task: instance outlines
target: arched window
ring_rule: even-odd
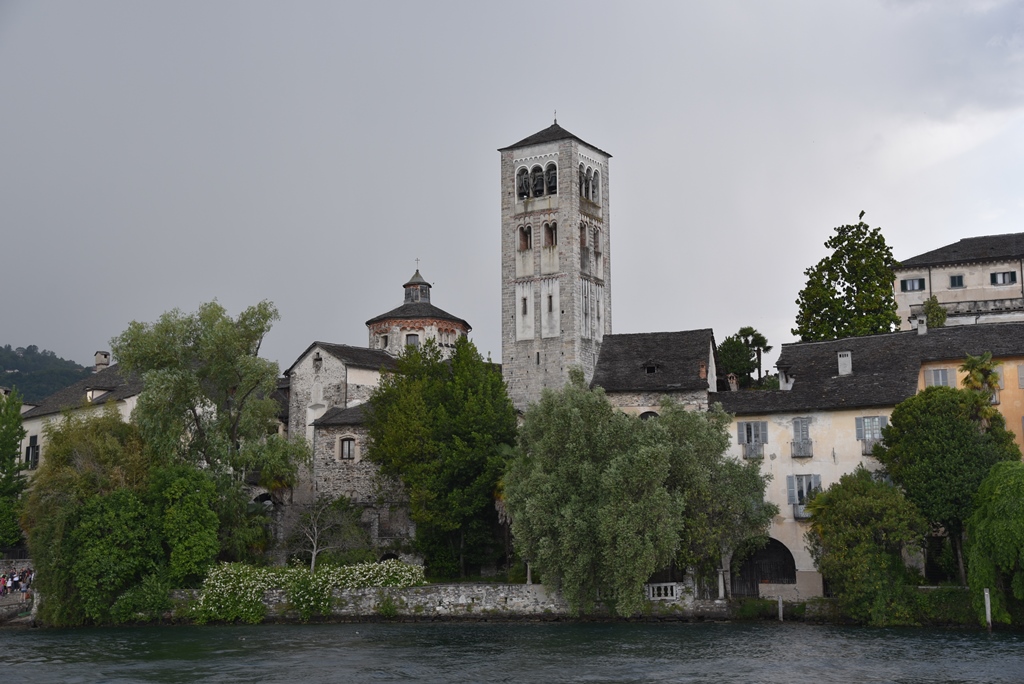
[[[532,226],[526,226],[524,227],[520,227],[519,234],[519,251],[526,251],[532,249]]]
[[[584,185],[584,197],[587,199],[592,199],[592,171],[589,167],[586,171]]]
[[[601,233],[599,228],[595,227],[593,235],[593,248],[596,253],[601,253]]]
[[[516,190],[518,199],[522,200],[530,196],[530,184],[529,171],[525,168],[520,168],[517,173],[516,180]]]
[[[557,194],[557,167],[553,162],[547,165],[545,172],[546,178],[546,191],[548,195],[553,195]]]
[[[584,196],[584,190],[585,186],[586,176],[585,166],[582,164],[580,164],[579,169],[579,193],[581,197]]]
[[[339,440],[338,459],[351,460],[355,458],[355,439],[348,437]]]
[[[600,190],[600,176],[599,171],[595,171],[593,175],[591,187],[591,199],[596,203],[600,203],[601,199]]]
[[[531,172],[532,193],[533,197],[539,197],[543,195],[545,184],[543,171],[540,166],[534,166]]]
[[[557,245],[557,224],[553,222],[548,224],[544,224],[544,247],[553,247]]]
[[[582,223],[581,222],[579,231],[580,245],[581,248],[585,248],[587,245],[587,229],[586,224]]]
[[[647,411],[640,414],[639,418],[644,421],[659,417],[659,413],[652,411]]]
[[[419,334],[407,334],[406,337],[406,342],[406,346],[419,347]]]

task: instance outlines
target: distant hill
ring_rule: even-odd
[[[92,374],[93,368],[87,368],[72,361],[57,357],[54,352],[47,350],[40,351],[34,344],[24,348],[13,348],[8,344],[0,348],[0,386],[17,389],[26,403],[37,403],[54,392],[87,377]]]

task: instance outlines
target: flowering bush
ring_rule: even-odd
[[[266,607],[262,600],[265,590],[277,586],[284,587],[292,607],[299,612],[304,621],[315,615],[326,615],[331,612],[333,588],[357,588],[406,587],[425,584],[424,567],[393,560],[378,563],[362,563],[356,565],[318,568],[314,574],[304,567],[296,567],[269,569],[239,564],[222,564],[210,570],[199,598],[193,607],[192,614],[196,622],[201,624],[210,621],[238,621],[258,623],[265,617]]]

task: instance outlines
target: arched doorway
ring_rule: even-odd
[[[787,546],[774,539],[769,539],[768,544],[752,554],[743,562],[738,572],[732,572],[731,590],[732,596],[759,596],[759,585],[764,584],[796,584],[795,561]]]

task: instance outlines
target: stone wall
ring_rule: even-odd
[[[639,415],[647,411],[660,412],[663,399],[667,398],[689,410],[707,411],[708,407],[708,390],[695,390],[687,392],[607,392],[606,396],[611,404],[625,413],[632,415]]]

